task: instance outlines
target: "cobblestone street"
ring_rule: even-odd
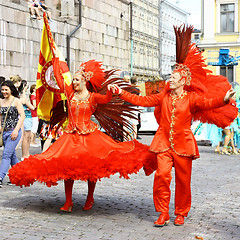
[[[36,183],[32,186],[27,188],[22,188],[6,185],[8,178],[4,179],[3,187],[0,191],[0,240],[18,240],[22,239],[29,240],[58,240],[62,239],[71,240],[79,239],[90,240],[139,240],[143,239],[182,240],[194,239],[201,237],[206,240],[240,239],[240,155],[233,155],[229,156],[214,154],[214,148],[207,146],[199,146],[201,159],[194,161],[192,179],[192,207],[184,225],[180,227],[174,226],[174,177],[171,185],[172,193],[170,208],[170,222],[168,226],[161,228],[154,228],[153,223],[158,217],[153,204],[152,196],[153,174],[147,178],[141,169],[138,175],[134,174],[129,180],[121,179],[116,175],[97,183],[95,194],[95,203],[93,209],[89,211],[83,211],[82,207],[86,198],[87,186],[85,182],[76,181],[74,186],[73,197],[74,204],[72,213],[62,213],[59,209],[63,204],[65,199],[64,194],[63,181],[57,186],[49,188],[42,184]],[[142,136],[141,142],[150,144],[152,136]],[[31,154],[40,153],[40,148],[31,148]],[[21,149],[16,152],[21,158]]]

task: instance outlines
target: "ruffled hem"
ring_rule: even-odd
[[[49,187],[53,185],[57,185],[57,181],[70,179],[86,181],[88,180],[96,182],[98,180],[104,177],[110,178],[109,177],[114,174],[119,173],[121,177],[128,179],[130,174],[137,173],[145,164],[147,169],[149,170],[148,163],[152,162],[154,155],[148,151],[149,147],[134,140],[135,147],[132,151],[123,153],[117,150],[111,151],[105,159],[99,158],[90,154],[81,154],[69,156],[68,158],[64,157],[53,157],[49,160],[44,159],[42,154],[37,155],[33,155],[21,162],[13,166],[9,173],[10,181],[14,184],[20,186],[29,186],[36,181],[44,183]]]

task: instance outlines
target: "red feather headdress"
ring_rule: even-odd
[[[79,68],[75,73],[74,75],[81,75],[85,78],[87,82],[89,81],[93,87],[95,91],[98,89],[105,80],[105,75],[104,71],[102,67],[102,63],[94,60],[89,60],[89,61],[82,63]],[[87,84],[88,86],[88,83]]]
[[[208,98],[223,97],[226,93],[231,87],[231,86],[226,77],[220,76],[212,75],[210,70],[206,69],[207,65],[205,64],[205,60],[196,45],[197,44],[191,44],[191,35],[193,31],[193,26],[187,26],[183,25],[179,27],[174,27],[176,38],[176,66],[174,72],[178,72],[182,78],[185,78],[185,83],[184,89],[188,91],[193,91],[202,96]],[[204,123],[205,122],[217,125],[219,127],[224,128],[232,123],[237,116],[238,112],[235,101],[231,99],[228,104],[222,107],[216,109],[208,110],[203,110],[197,111],[193,115],[193,120],[199,120]],[[169,92],[169,83],[164,90],[165,92]],[[154,114],[158,114],[157,110]]]
[[[199,93],[203,93],[207,91],[205,84],[206,82],[207,74],[212,72],[210,70],[206,69],[207,65],[205,64],[205,60],[202,55],[198,48],[197,48],[195,44],[191,44],[191,35],[193,31],[193,26],[187,26],[183,25],[179,27],[174,27],[176,38],[176,66],[174,72],[179,72],[182,78],[185,78],[186,82],[184,89],[190,91],[194,90]]]

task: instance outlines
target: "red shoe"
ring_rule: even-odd
[[[72,203],[68,203],[66,202],[63,207],[60,208],[61,211],[70,212],[72,212],[73,203],[71,202]]]
[[[184,216],[183,216],[179,214],[178,214],[176,218],[174,223],[176,226],[180,226],[184,224]]]
[[[94,199],[90,200],[87,199],[87,200],[83,208],[83,210],[87,211],[85,210],[91,210],[93,206],[94,202]]]
[[[161,213],[157,221],[154,222],[154,226],[157,227],[162,227],[168,224],[170,219],[169,213]]]

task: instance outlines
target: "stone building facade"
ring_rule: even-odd
[[[173,28],[173,25],[178,26],[183,25],[181,24],[187,23],[187,19],[188,13],[177,6],[173,4],[166,0],[161,0],[160,3],[160,14],[161,18],[160,25],[160,45],[159,49],[160,55],[160,65],[159,63],[160,72],[163,77],[170,74],[176,62],[176,43],[175,36]]]
[[[132,14],[133,14],[133,68],[133,74],[137,76],[143,80],[152,80],[159,76],[159,45],[160,41],[159,36],[159,11],[158,0],[133,0]]]
[[[175,40],[172,25],[175,24],[179,25],[186,21],[187,13],[164,0],[63,0],[45,0],[46,4],[50,7],[53,20],[50,24],[51,29],[56,43],[65,57],[69,56],[68,60],[71,72],[75,71],[81,62],[91,59],[102,61],[105,69],[116,68],[128,72],[138,76],[144,81],[159,78],[159,74],[169,74],[171,71],[171,66],[175,59]],[[37,71],[43,20],[31,20],[26,0],[0,0],[0,75],[7,77],[18,74],[29,82],[35,82]],[[131,45],[130,32],[130,6],[132,3],[132,39],[133,45]],[[67,38],[71,33],[70,44],[70,51],[67,51]],[[72,32],[79,27],[74,33]]]
[[[81,12],[81,26],[73,35],[70,40],[70,67],[71,73],[75,71],[81,62],[91,59],[103,61],[105,69],[116,68],[123,70],[129,70],[129,1],[125,0],[117,0],[113,1],[109,0],[85,0],[81,1],[69,0],[46,0],[46,4],[50,7],[53,16],[53,20],[50,24],[54,39],[64,56],[67,56],[67,35],[71,33],[79,24],[79,4],[82,3]],[[37,71],[43,20],[31,20],[26,1],[20,0],[0,0],[0,75],[4,76],[7,78],[12,75],[18,74],[24,79],[30,82],[35,82]]]

